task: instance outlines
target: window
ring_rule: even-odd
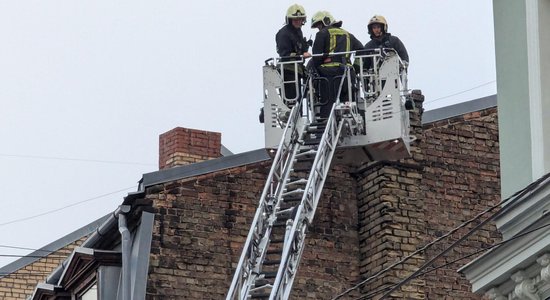
[[[77,299],[80,300],[98,300],[97,291],[97,284],[94,284],[87,290],[79,296],[78,297]]]

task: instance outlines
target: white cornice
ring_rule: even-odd
[[[511,275],[520,270],[530,270],[529,275],[533,272],[537,273],[541,268],[536,261],[539,256],[550,251],[550,226],[548,226],[512,241],[492,250],[459,270],[465,275],[472,285],[473,292],[480,293],[486,292],[492,288],[500,287],[502,292],[509,292],[508,288],[513,288],[515,285],[511,279]],[[550,224],[550,216],[545,216],[530,226],[530,229],[536,228],[546,224]]]
[[[542,181],[529,193],[520,198],[514,200],[514,202],[504,206],[504,212],[495,220],[497,227],[502,234],[505,240],[514,236],[528,227],[536,220],[537,220],[550,211],[550,177]]]

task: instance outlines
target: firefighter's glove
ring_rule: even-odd
[[[309,48],[313,45],[313,41],[310,39],[311,40],[307,40],[304,36],[303,40],[303,44],[302,42],[303,48],[303,52],[308,52]]]

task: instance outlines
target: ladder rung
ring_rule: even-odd
[[[269,299],[270,293],[265,293],[266,292],[262,293],[254,293],[250,295],[250,298],[253,299]]]
[[[306,151],[296,154],[296,158],[298,158],[304,156],[315,156],[317,152],[315,149],[307,148]]]
[[[300,178],[302,179],[295,180],[287,183],[287,185],[292,185],[307,184],[307,182],[308,180],[304,178]]]
[[[326,127],[327,121],[327,119],[319,118],[317,118],[314,122],[310,123],[310,126],[308,127]]]
[[[281,255],[282,253],[281,254],[282,249],[276,249],[272,250],[267,250],[266,254],[271,255]]]
[[[282,196],[283,198],[291,195],[302,194],[303,194],[304,190],[302,189],[295,189],[297,190],[293,190],[288,192],[283,193]]]
[[[277,228],[286,227],[286,221],[284,222],[277,222],[273,223],[273,228]]]
[[[304,141],[303,145],[309,146],[312,145],[319,145],[319,144],[321,140],[320,138],[318,139],[312,139]]]
[[[264,278],[275,278],[277,274],[277,271],[272,271],[274,272],[263,272],[264,276]]]
[[[307,172],[311,170],[311,166],[307,167],[308,166],[296,166],[298,167],[294,167],[291,171],[296,172]]]
[[[281,263],[281,261],[279,260],[272,260],[268,261],[266,259],[263,263],[263,265],[277,265]]]
[[[310,126],[306,129],[306,133],[310,134],[315,133],[323,133],[325,131],[325,127],[317,126]]]
[[[264,278],[259,278],[254,281],[255,289],[267,288],[271,288],[272,286],[270,281]]]
[[[301,201],[302,197],[303,199],[303,194],[297,194],[293,195],[289,195],[289,196],[284,198],[284,203],[292,204],[293,203],[297,201]]]

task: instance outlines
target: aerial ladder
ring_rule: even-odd
[[[322,78],[309,74],[301,90],[297,70],[302,61],[287,61],[279,59],[269,59],[263,69],[264,81],[264,116],[266,148],[277,149],[253,220],[226,299],[289,299],[304,247],[308,226],[312,223],[325,182],[334,159],[340,163],[353,164],[385,159],[398,159],[410,156],[409,144],[415,138],[409,135],[409,110],[413,106],[406,84],[406,69],[396,53],[390,49],[377,49],[372,51],[352,52],[360,65],[356,83],[351,81],[353,69],[348,66],[340,79],[339,89],[347,88],[351,99],[336,99],[328,118],[318,118],[316,112],[320,103],[316,93],[320,84],[324,84]],[[283,67],[290,64],[294,66],[295,76],[290,81],[284,76]],[[298,96],[293,99],[285,97],[285,84],[294,86]],[[372,68],[365,68],[366,61]]]

